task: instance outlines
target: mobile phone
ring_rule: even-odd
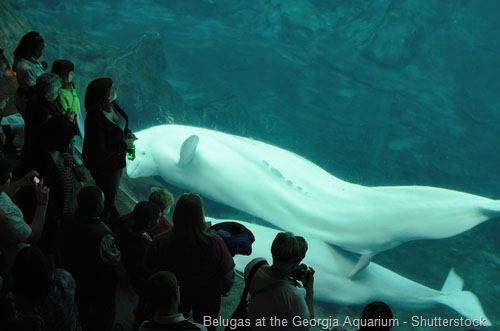
[[[33,182],[36,184],[37,184],[41,181],[40,180],[38,177],[34,176],[33,178]]]

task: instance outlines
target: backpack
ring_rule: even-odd
[[[210,233],[219,235],[225,243],[233,258],[236,254],[245,255],[250,255],[252,252],[252,243],[256,240],[252,232],[242,224],[235,222],[228,221],[219,223],[210,227]]]

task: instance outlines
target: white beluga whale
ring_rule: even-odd
[[[368,187],[344,181],[332,175],[305,158],[281,148],[251,139],[207,129],[189,126],[168,124],[149,128],[136,133],[136,159],[127,163],[127,174],[133,178],[159,175],[167,182],[181,188],[200,193],[204,196],[261,218],[280,228],[324,241],[362,255],[359,263],[348,276],[351,277],[369,263],[371,257],[377,253],[397,246],[404,242],[419,239],[438,239],[456,235],[500,214],[500,201],[458,191],[433,187],[415,186]]]
[[[353,280],[346,279],[345,274],[357,263],[344,252],[327,244],[321,240],[305,237],[308,244],[308,249],[306,256],[302,262],[315,269],[314,280],[314,296],[316,301],[348,305],[363,306],[372,301],[384,301],[392,307],[398,307],[415,313],[417,309],[431,309],[442,305],[447,306],[467,318],[480,320],[484,321],[484,326],[490,326],[491,322],[487,317],[478,298],[471,291],[462,291],[463,281],[452,268],[449,273],[441,291],[430,288],[406,278],[375,263],[371,263],[366,269]],[[252,252],[251,256],[236,255],[234,258],[237,270],[243,273],[245,267],[253,258],[264,257],[269,263],[273,263],[270,250],[272,242],[279,231],[258,225],[239,221],[217,219],[206,217],[206,220],[214,224],[226,221],[237,222],[247,227],[255,236],[255,241],[252,246]]]

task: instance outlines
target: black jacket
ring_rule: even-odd
[[[76,281],[77,289],[80,293],[90,292],[88,295],[94,294],[99,296],[99,292],[114,291],[117,281],[116,267],[114,265],[104,262],[100,254],[101,246],[101,242],[104,236],[113,235],[110,229],[99,219],[93,219],[81,216],[76,213],[65,216],[62,223],[62,266],[73,275]]]
[[[39,147],[39,141],[43,124],[51,117],[58,116],[62,116],[62,109],[58,102],[59,101],[49,101],[35,93],[35,95],[29,99],[26,107],[25,120],[25,143],[24,145],[25,153],[31,153]]]
[[[125,119],[125,127],[123,130],[117,125],[111,122],[107,119],[102,111],[98,112],[88,112],[85,121],[85,131],[82,155],[85,167],[90,170],[117,170],[125,167],[126,163],[125,159],[125,155],[127,147],[125,141],[125,135],[131,132],[128,128],[128,118],[125,112],[115,104],[115,109],[119,115]]]

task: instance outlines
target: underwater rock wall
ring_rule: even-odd
[[[4,51],[4,53],[12,65],[13,58],[12,54],[16,47],[18,42],[24,34],[24,33],[30,29],[30,25],[24,15],[19,11],[8,1],[0,1],[0,46]]]
[[[185,105],[182,98],[173,88],[162,74],[167,71],[168,65],[167,57],[162,46],[162,39],[159,33],[148,32],[144,34],[137,42],[111,56],[111,60],[105,68],[104,75],[112,77],[118,86],[121,100],[126,100],[125,106],[129,115],[129,119],[133,129],[149,126],[151,122],[170,123],[174,114],[178,116],[185,111]]]
[[[500,64],[496,54],[499,48],[498,23],[494,18],[494,3],[477,1],[468,2],[374,1],[252,1],[150,1],[138,5],[132,1],[114,2],[90,2],[85,5],[54,1],[50,7],[43,2],[23,3],[23,10],[27,17],[34,17],[31,28],[41,31],[48,43],[44,56],[49,62],[63,56],[77,63],[76,80],[81,97],[89,80],[106,75],[112,76],[119,87],[119,101],[131,115],[133,129],[169,122],[203,126],[267,141],[301,154],[342,178],[367,185],[410,184],[441,186],[497,198],[499,182],[492,176],[500,166],[500,156],[492,152],[500,142],[497,134],[499,81],[496,77]],[[9,31],[2,28],[2,33],[14,35],[15,21]],[[23,32],[7,40],[13,46]],[[17,25],[17,29],[27,31],[26,27]]]
[[[25,31],[30,31],[30,25],[24,16],[8,2],[4,1],[0,1],[0,47],[11,65],[13,64],[13,52],[17,46],[18,41],[23,35]],[[3,73],[0,79],[0,101],[8,97],[12,101],[16,90],[18,86],[14,76],[4,76]],[[3,116],[7,116],[16,113],[17,110],[13,102],[9,102],[6,107]]]

